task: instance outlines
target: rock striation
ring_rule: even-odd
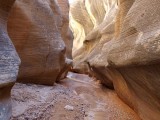
[[[15,1],[16,0],[1,0],[0,3],[0,120],[9,120],[11,116],[11,100],[10,95],[11,89],[15,82],[17,77],[20,61],[20,60],[14,47],[8,35],[7,28],[7,22],[9,13],[12,6]]]
[[[73,56],[73,67],[76,72],[88,73],[96,77],[101,80],[103,84],[104,84],[110,88],[114,88],[121,99],[126,103],[144,120],[160,120],[160,95],[158,92],[160,89],[160,62],[159,64],[160,56],[160,46],[159,42],[160,34],[160,1],[158,0],[91,0],[78,0],[72,4],[70,9],[71,19],[70,25],[72,30],[74,33]]]
[[[73,39],[73,34],[69,27],[69,6],[70,8],[68,0],[57,0],[58,2],[59,7],[61,8],[62,20],[62,24],[60,28],[61,34],[62,35],[62,39],[64,40],[66,47],[66,54],[67,58],[72,59],[72,55]]]
[[[29,83],[43,84],[48,85],[53,85],[55,81],[57,81],[65,76],[69,66],[70,66],[72,61],[67,58],[71,58],[71,53],[70,48],[72,40],[71,32],[69,31],[68,24],[67,14],[65,20],[63,9],[59,6],[67,5],[67,2],[63,2],[60,4],[55,0],[30,0],[32,1],[24,0],[16,0],[10,15],[8,23],[8,31],[11,38],[14,44],[21,59],[22,63],[20,67],[18,78],[18,82]],[[68,7],[66,10],[70,9]],[[67,49],[67,54],[65,53]]]

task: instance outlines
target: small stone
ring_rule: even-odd
[[[73,111],[74,109],[74,107],[69,105],[66,105],[64,108],[69,111]]]

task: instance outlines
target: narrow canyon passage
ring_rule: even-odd
[[[0,120],[160,120],[160,29],[160,0],[0,0]]]
[[[54,85],[53,87],[49,87],[40,85],[26,84],[20,84],[18,83],[13,87],[12,92],[13,118],[10,120],[140,120],[136,113],[123,102],[118,97],[114,90],[107,89],[107,88],[102,86],[99,82],[91,78],[86,75],[73,73],[70,72],[67,78],[63,80],[59,83]]]

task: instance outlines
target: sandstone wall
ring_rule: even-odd
[[[17,77],[20,61],[20,60],[12,43],[8,35],[7,28],[7,22],[9,13],[12,6],[15,1],[16,0],[1,0],[0,3],[0,120],[9,120],[9,119],[11,116],[11,106],[10,93],[11,89],[15,82]]]
[[[8,31],[11,38],[15,46],[20,57],[22,62],[19,73],[18,80],[20,82],[35,83],[40,84],[53,85],[55,81],[56,81],[66,76],[61,74],[66,73],[71,61],[66,57],[71,58],[71,48],[72,44],[71,42],[72,37],[68,27],[68,15],[64,16],[65,12],[69,9],[67,1],[65,1],[59,4],[56,0],[30,0],[32,1],[24,0],[16,0],[10,15],[8,23]],[[63,6],[67,6],[66,11],[63,10]],[[65,53],[67,49],[67,54]]]
[[[73,32],[74,32],[74,43],[73,50],[74,70],[78,72],[88,73],[96,77],[102,81],[102,83],[111,88],[115,87],[114,88],[121,99],[137,112],[140,117],[144,120],[160,120],[160,95],[158,91],[160,90],[160,72],[159,53],[160,47],[159,43],[160,29],[160,0],[92,0],[76,0],[78,1],[71,5],[71,20],[70,24]]]
[[[62,24],[60,28],[61,34],[66,46],[66,54],[68,58],[72,59],[72,49],[73,45],[72,47],[73,43],[73,34],[69,27],[69,6],[70,8],[68,0],[57,0],[58,2],[59,7],[61,8],[62,20]]]

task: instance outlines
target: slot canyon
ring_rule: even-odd
[[[0,120],[160,120],[160,38],[160,0],[0,0]]]

